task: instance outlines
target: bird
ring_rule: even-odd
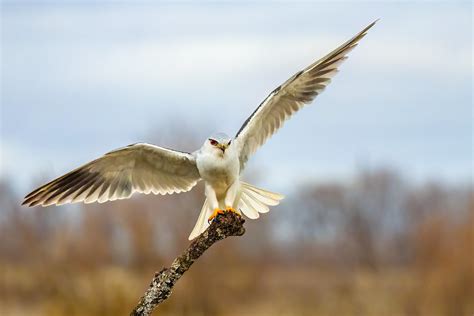
[[[199,181],[204,181],[205,199],[196,223],[188,238],[192,240],[204,232],[220,213],[231,212],[253,219],[258,218],[260,213],[267,213],[271,206],[278,205],[284,196],[252,185],[241,180],[241,175],[250,157],[295,113],[313,101],[328,85],[349,53],[375,24],[377,19],[343,44],[294,75],[271,92],[247,119],[233,138],[223,133],[216,133],[205,139],[201,148],[191,153],[179,151],[146,143],[136,143],[110,152],[41,186],[24,197],[23,204],[30,207],[37,206],[62,205],[68,203],[85,202],[83,203],[103,202],[130,198],[134,193],[155,194],[170,194],[190,191]]]

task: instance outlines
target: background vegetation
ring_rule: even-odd
[[[247,235],[219,243],[205,254],[177,285],[171,298],[157,310],[156,315],[472,315],[474,308],[474,277],[472,248],[474,240],[473,191],[469,185],[447,185],[434,182],[415,185],[404,180],[401,174],[388,169],[361,170],[356,177],[347,183],[308,183],[297,188],[283,204],[255,221],[247,220]],[[3,315],[124,315],[129,312],[145,288],[154,272],[170,262],[187,244],[187,238],[202,202],[202,186],[185,195],[160,197],[140,196],[129,200],[89,206],[26,209],[19,206],[19,200],[4,181],[1,187],[0,240],[0,309]]]

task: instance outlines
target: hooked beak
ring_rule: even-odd
[[[215,147],[218,147],[224,154],[225,150],[229,147],[228,146],[227,144],[219,144]]]

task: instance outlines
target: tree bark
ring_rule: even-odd
[[[245,221],[241,216],[232,212],[226,212],[223,214],[219,214],[206,231],[192,241],[190,245],[180,256],[175,259],[169,268],[163,268],[160,272],[156,272],[154,277],[149,287],[141,298],[138,304],[130,314],[132,316],[140,315],[141,316],[150,315],[156,307],[170,296],[174,285],[180,278],[203,253],[216,242],[231,236],[242,236],[245,232],[243,225]]]

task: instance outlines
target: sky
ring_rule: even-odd
[[[473,175],[472,154],[472,2],[353,2],[276,3],[248,2],[242,4],[227,2],[223,4],[108,2],[47,2],[3,1],[1,15],[1,154],[0,177],[7,179],[20,191],[28,191],[42,179],[58,176],[113,149],[137,142],[145,141],[193,152],[212,132],[221,131],[233,136],[267,94],[295,73],[338,46],[376,19],[380,20],[348,58],[326,91],[288,122],[249,162],[248,173],[270,189],[285,189],[306,181],[338,180],[350,177],[360,168],[393,167],[414,181],[438,180],[456,183],[470,181]],[[193,145],[179,140],[185,136],[198,140]]]

